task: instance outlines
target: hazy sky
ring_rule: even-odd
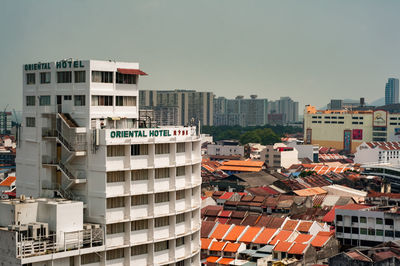
[[[65,58],[88,59],[109,59],[139,62],[143,70],[151,75],[141,78],[140,89],[195,89],[201,91],[212,91],[218,96],[230,97],[253,94],[273,100],[283,96],[289,96],[300,102],[300,113],[305,103],[323,107],[331,98],[358,98],[364,95],[367,102],[383,97],[386,78],[400,76],[400,1],[352,1],[262,0],[145,0],[141,1],[81,0],[60,1],[56,0],[0,0],[0,75],[1,87],[0,108],[4,108],[7,103],[20,110],[22,99],[22,64],[57,60]]]

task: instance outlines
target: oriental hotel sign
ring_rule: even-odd
[[[183,129],[162,129],[140,130],[113,130],[109,133],[110,138],[137,138],[156,137],[166,137],[183,136],[187,136],[191,135],[188,129],[187,129],[181,128]]]
[[[84,68],[84,66],[83,61],[77,60],[78,61],[66,60],[61,60],[63,61],[59,61],[55,62],[55,65],[56,69],[78,68]],[[51,70],[51,63],[45,63],[37,62],[39,63],[31,64],[26,64],[24,65],[24,69],[25,71],[44,70]]]

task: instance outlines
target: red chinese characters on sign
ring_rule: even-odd
[[[173,133],[174,136],[185,136],[189,135],[189,131],[187,130],[174,130]]]

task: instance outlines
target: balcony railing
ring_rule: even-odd
[[[25,237],[22,232],[17,232],[16,243],[16,250],[17,252],[16,257],[20,259],[34,256],[43,255],[54,253],[65,252],[71,250],[77,250],[86,248],[90,248],[96,246],[104,246],[104,232],[102,228],[91,228],[93,229],[82,230],[70,232],[65,232],[64,235],[63,242],[60,243],[57,239],[56,235],[54,234],[47,237],[39,237],[35,238],[29,237]]]

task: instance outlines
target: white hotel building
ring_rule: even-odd
[[[23,65],[23,120],[20,141],[17,153],[17,195],[52,198],[57,197],[83,202],[83,222],[100,224],[104,231],[104,250],[94,253],[92,258],[81,259],[79,254],[75,255],[74,265],[200,265],[200,210],[201,160],[200,135],[196,126],[184,127],[146,128],[146,124],[139,120],[138,93],[138,76],[147,74],[139,70],[139,64],[110,61],[75,61],[71,59],[57,62]],[[50,265],[60,265],[53,260]]]

